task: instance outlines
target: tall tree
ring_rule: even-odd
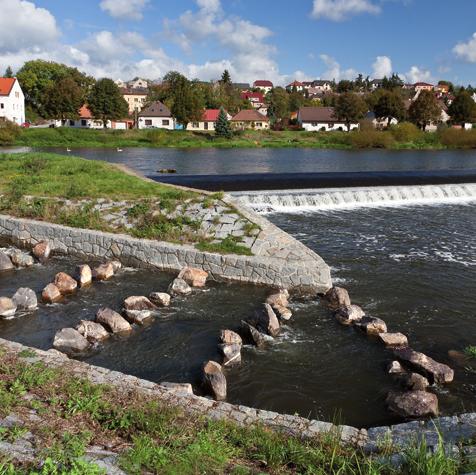
[[[342,93],[344,93],[352,91],[354,88],[354,84],[352,81],[348,80],[341,80],[337,85],[337,92]]]
[[[112,79],[105,78],[98,81],[91,90],[88,100],[88,106],[95,118],[101,120],[103,123],[104,128],[107,128],[107,122],[110,120],[115,120],[122,119],[128,115],[128,105],[121,93],[119,88]]]
[[[228,70],[226,69],[225,69],[222,75],[221,79],[221,83],[224,84],[230,84],[232,83],[231,78],[231,76]]]
[[[417,98],[411,105],[409,109],[409,117],[412,122],[424,131],[429,124],[438,122],[440,119],[442,110],[433,92],[429,91],[422,91]]]
[[[13,72],[11,67],[9,65],[6,69],[4,76],[4,77],[9,78],[13,78]]]
[[[232,134],[230,123],[228,119],[227,115],[223,107],[220,107],[220,110],[217,121],[215,125],[215,135],[219,137],[226,138],[231,138]]]
[[[400,121],[404,118],[405,114],[405,109],[403,101],[400,94],[395,90],[383,90],[374,106],[373,110],[377,118],[381,120],[387,118],[387,128],[390,124],[393,117],[399,121]]]
[[[350,129],[351,122],[356,122],[362,119],[367,111],[368,110],[367,105],[361,97],[354,93],[347,92],[340,95],[336,102],[335,111],[337,118],[346,122],[348,132]]]
[[[53,83],[45,89],[44,109],[45,113],[45,118],[56,119],[61,119],[63,122],[67,119],[73,119],[77,117],[80,107],[85,103],[86,97],[85,90],[78,85],[71,76],[67,76],[56,83]]]
[[[269,93],[268,97],[269,103],[268,114],[273,124],[278,124],[282,122],[285,118],[288,118],[290,110],[289,105],[289,95],[285,89],[281,87],[276,87]]]
[[[454,123],[463,124],[467,122],[472,122],[476,120],[476,102],[472,99],[471,95],[468,91],[463,89],[458,93],[448,109],[451,118]]]
[[[393,73],[390,78],[389,78],[385,76],[382,81],[382,88],[388,90],[400,89],[403,87],[404,83],[402,79],[400,78],[398,74],[394,73]]]

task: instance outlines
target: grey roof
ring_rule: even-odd
[[[331,85],[331,81],[327,80],[314,80],[312,83],[313,87],[319,86],[323,86],[327,84]]]
[[[140,117],[173,117],[170,111],[166,105],[159,101],[156,101],[146,108],[142,110],[139,114]]]
[[[339,120],[335,115],[335,111],[333,107],[301,107],[298,114],[299,118],[302,122],[335,122]]]

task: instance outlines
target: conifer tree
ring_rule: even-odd
[[[220,110],[217,121],[215,125],[215,135],[218,137],[227,138],[231,138],[232,133],[229,121],[226,113],[222,106]]]

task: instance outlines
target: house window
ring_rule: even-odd
[[[148,126],[152,126],[152,120],[150,119],[146,119],[145,121],[145,125]]]
[[[87,124],[87,120],[83,119],[81,121],[81,126],[86,126]]]
[[[256,127],[262,127],[262,123],[258,122],[256,123]]]
[[[4,109],[4,103],[1,103],[0,105],[0,109]]]
[[[169,120],[162,120],[162,125],[165,126],[169,126],[170,122]]]
[[[204,129],[207,130],[209,129],[209,125],[208,122],[205,122],[204,125]]]
[[[140,100],[138,98],[134,98],[134,102],[138,102]]]
[[[192,124],[192,128],[199,128],[199,123],[197,122],[193,122]]]
[[[15,97],[17,98],[21,97],[20,96],[19,92],[15,92]]]
[[[75,124],[75,121],[74,120],[70,120],[69,123],[69,124],[72,128]]]

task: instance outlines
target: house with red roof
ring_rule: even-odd
[[[220,113],[220,109],[206,109],[203,113],[202,120],[198,122],[192,122],[187,125],[187,130],[196,131],[214,131],[216,122]],[[231,115],[225,111],[229,121],[231,119]]]
[[[253,109],[247,110],[242,110],[232,117],[231,122],[233,128],[242,130],[246,129],[263,130],[270,128],[270,122],[268,117]]]
[[[305,88],[303,83],[295,80],[296,81],[294,81],[286,86],[286,90],[289,92],[291,92],[294,90],[299,91],[297,92],[302,92]]]
[[[267,80],[256,80],[253,84],[253,88],[258,89],[259,89],[265,93],[263,94],[266,94],[272,90],[274,86],[272,82]]]
[[[3,121],[7,120],[16,123],[17,125],[21,125],[25,123],[25,104],[24,95],[20,85],[16,78],[8,78],[0,77],[0,121]]]
[[[434,89],[434,85],[424,82],[418,82],[414,84],[413,87],[416,93],[418,93],[424,90],[429,91],[433,91]]]
[[[78,118],[70,119],[66,121],[65,126],[72,128],[95,129],[100,129],[104,128],[103,122],[94,118],[92,113],[85,103],[78,112]],[[112,125],[111,121],[107,121],[106,128],[112,128]]]

